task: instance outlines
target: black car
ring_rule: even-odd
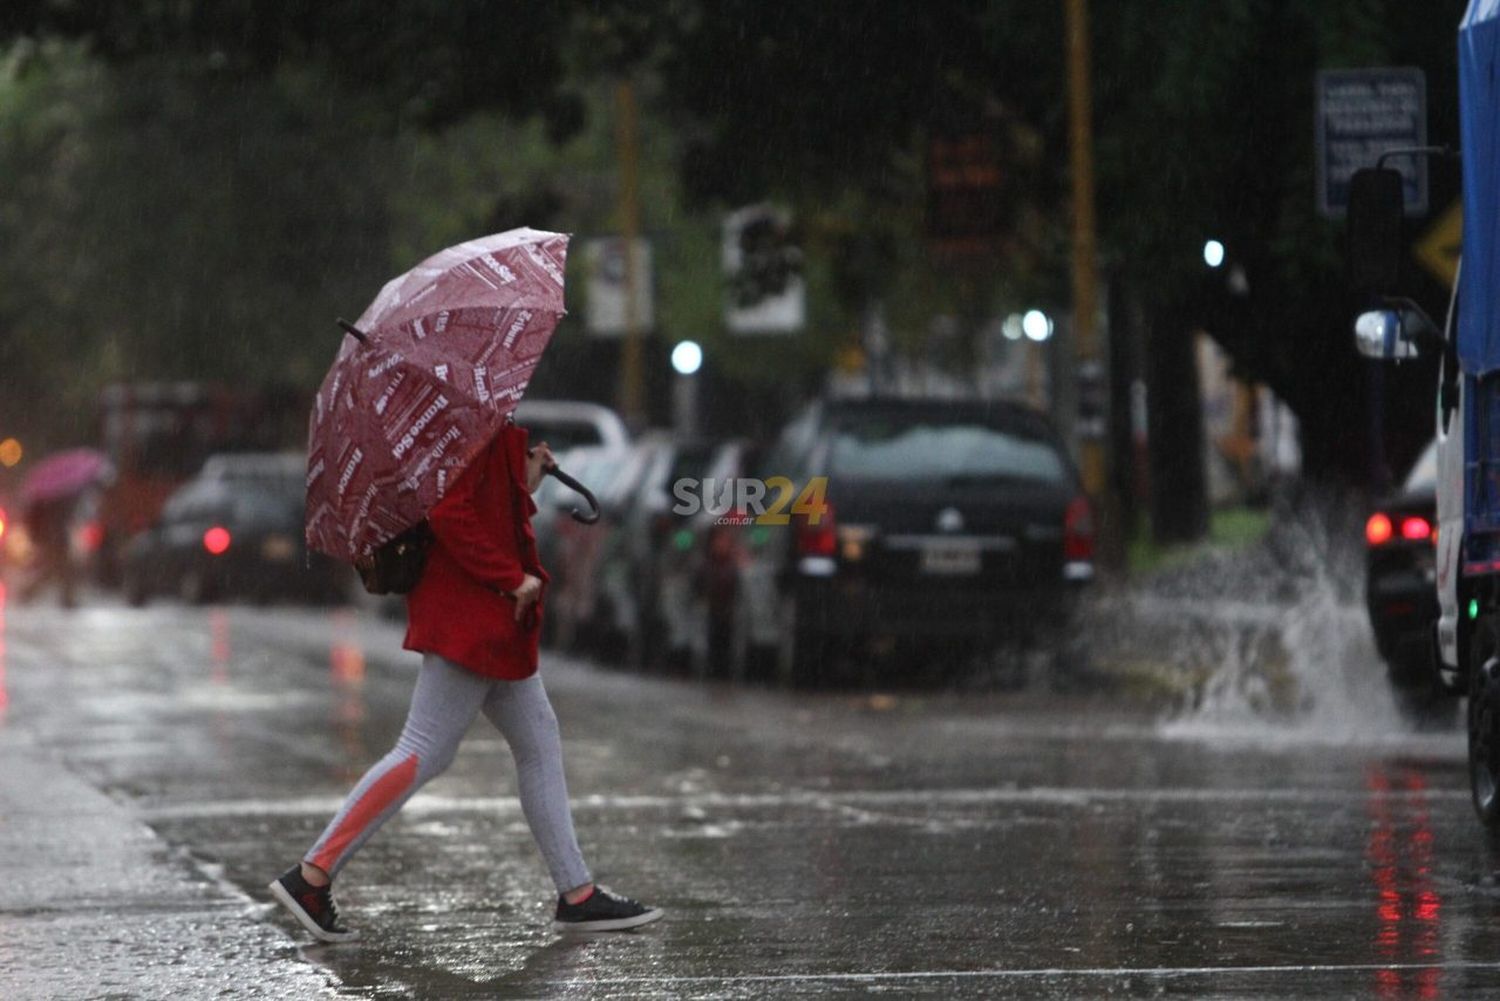
[[[1435,585],[1437,447],[1435,443],[1427,448],[1399,490],[1379,504],[1366,520],[1366,602],[1378,652],[1387,665],[1390,679],[1399,688],[1424,689],[1434,683],[1433,658],[1433,628],[1439,614]]]
[[[265,602],[286,598],[315,601],[337,601],[349,596],[351,570],[320,554],[309,554],[304,543],[305,462],[297,455],[251,453],[212,457],[200,473],[171,496],[154,526],[130,540],[125,550],[123,586],[128,603],[138,606],[157,596],[172,595],[190,603],[242,599]]]
[[[1044,416],[1020,406],[1003,402],[871,399],[819,402],[788,426],[763,463],[759,478],[771,487],[766,515],[737,511],[745,539],[736,605],[736,657],[769,652],[782,679],[794,682],[817,681],[844,659],[863,669],[894,648],[906,648],[926,671],[990,650],[1034,643],[1068,623],[1078,587],[1094,575],[1094,532],[1090,507],[1062,442]]]

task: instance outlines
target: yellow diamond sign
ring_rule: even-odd
[[[1430,227],[1413,248],[1413,252],[1419,262],[1440,281],[1451,288],[1456,280],[1462,240],[1462,200],[1455,200],[1439,219]]]

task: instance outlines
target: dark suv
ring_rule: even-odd
[[[784,681],[818,681],[845,657],[862,669],[879,653],[904,645],[926,669],[1017,641],[1033,640],[1068,621],[1077,586],[1093,578],[1094,535],[1090,508],[1062,442],[1044,417],[1023,407],[1001,402],[875,399],[816,403],[787,427],[765,462],[759,478],[786,477],[801,505],[782,506],[791,515],[785,528],[756,517],[739,532],[746,551],[736,601],[736,650],[770,657]],[[808,486],[826,477],[820,516],[814,517]]]

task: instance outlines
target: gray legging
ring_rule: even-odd
[[[303,860],[335,876],[354,852],[422,786],[449,766],[465,733],[480,709],[508,741],[517,767],[520,802],[526,819],[560,893],[592,881],[574,834],[564,774],[558,723],[539,676],[513,682],[482,677],[432,653],[424,655],[405,726],[394,748],[365,774]]]

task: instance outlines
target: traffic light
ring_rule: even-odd
[[[727,328],[736,333],[789,333],[803,327],[805,310],[804,259],[788,212],[767,203],[740,208],[725,219],[723,239],[723,261],[726,285],[725,319]]]
[[[753,307],[765,299],[784,294],[794,279],[802,276],[803,254],[793,241],[789,216],[769,206],[757,206],[737,214],[737,230],[735,242],[739,252],[739,266],[730,275],[730,297],[735,307],[743,309]]]

